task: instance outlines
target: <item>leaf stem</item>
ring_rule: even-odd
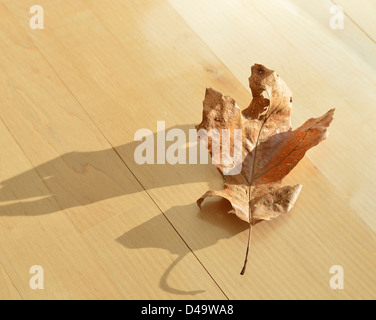
[[[246,253],[244,264],[240,274],[243,275],[245,274],[247,264],[248,260],[248,257],[250,249],[251,239],[252,235],[253,225],[254,224],[250,223],[248,239],[248,243]]]

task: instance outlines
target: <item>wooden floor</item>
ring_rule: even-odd
[[[332,1],[294,0],[277,1],[223,0],[110,0],[38,0],[44,11],[44,30],[32,30],[29,25],[33,0],[0,0],[0,299],[345,299],[376,298],[376,208],[375,201],[376,179],[376,92],[376,5],[374,1],[337,0]],[[206,190],[222,188],[222,179],[213,165],[137,165],[134,159],[134,133],[144,127],[156,133],[158,120],[166,120],[166,127],[188,130],[201,121],[203,94],[208,86],[233,97],[242,108],[247,107],[251,97],[247,82],[253,63],[261,63],[277,71],[294,93],[293,127],[334,107],[336,112],[328,140],[312,150],[287,179],[286,183],[302,183],[304,187],[292,213],[272,221],[259,224],[254,229],[249,266],[245,276],[240,276],[248,235],[247,224],[227,213],[228,204],[210,200],[200,212],[195,202]],[[332,15],[329,10],[335,3],[345,10],[344,29],[332,30],[329,25]],[[41,265],[44,271],[44,290],[32,290],[29,285],[32,265]],[[344,290],[332,290],[329,284],[332,265],[341,265],[344,271]]]

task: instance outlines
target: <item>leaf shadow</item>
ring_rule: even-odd
[[[215,244],[221,240],[228,239],[248,229],[248,224],[240,220],[234,215],[227,212],[232,208],[227,200],[217,198],[206,203],[200,211],[195,203],[184,206],[176,206],[169,209],[162,215],[157,216],[128,231],[115,240],[128,249],[134,249],[157,248],[166,250],[171,254],[179,256],[173,262],[165,271],[161,277],[159,285],[161,289],[173,294],[184,295],[195,295],[204,292],[204,290],[187,291],[176,288],[174,284],[169,284],[169,278],[176,266],[189,254],[193,252],[199,263],[201,263],[199,259],[198,252]],[[185,225],[189,225],[189,230],[183,230],[175,229],[180,236],[188,235],[191,240],[189,246],[182,240],[179,245],[166,241],[164,231],[157,227],[160,219],[165,216],[171,222],[180,220],[184,220]],[[135,243],[134,239],[143,239]],[[175,225],[182,225],[181,223]]]
[[[73,151],[62,155],[15,176],[0,182],[0,216],[34,216],[47,214],[66,209],[87,205],[108,199],[142,191],[143,189],[132,177],[124,166],[124,162],[131,171],[138,166],[142,167],[142,171],[153,178],[144,188],[148,190],[173,185],[179,185],[207,181],[208,173],[216,172],[211,164],[147,164],[139,165],[134,162],[134,150],[142,143],[136,140],[126,144],[103,150],[85,152]],[[171,129],[180,129],[188,136],[189,129],[193,129],[194,125],[181,125],[170,128],[166,128],[166,132]],[[59,202],[59,207],[50,204],[54,197]],[[194,166],[193,174],[186,174],[187,168]],[[153,133],[153,139],[157,142],[157,134]],[[172,143],[174,142],[166,142],[166,150]],[[211,186],[214,182],[212,175],[212,180],[208,182]],[[39,183],[40,178],[44,183]],[[157,143],[153,143],[155,148]]]
[[[67,153],[34,167],[15,176],[0,182],[0,216],[27,216],[31,217],[50,214],[63,210],[92,204],[103,200],[143,191],[141,186],[135,187],[135,182],[124,176],[124,162],[135,166],[133,157],[135,149],[142,142],[134,141],[129,143],[105,150],[84,152],[75,151]],[[203,291],[186,291],[175,288],[168,283],[170,274],[184,257],[193,250],[194,252],[214,244],[219,240],[229,238],[248,227],[231,215],[224,217],[223,212],[228,212],[228,205],[219,200],[211,217],[208,213],[211,209],[209,204],[201,214],[195,202],[187,206],[171,208],[164,213],[171,221],[184,211],[185,218],[189,220],[189,226],[205,235],[205,240],[198,245],[192,247],[180,246],[179,250],[165,245],[163,241],[164,235],[153,228],[156,217],[126,233],[117,240],[126,247],[131,247],[129,239],[136,233],[141,244],[134,249],[152,247],[163,248],[178,256],[162,275],[159,286],[165,291],[176,294],[183,295],[187,294],[194,295]],[[217,188],[222,182],[214,166],[210,164],[179,164],[171,165],[145,164],[142,169],[153,178],[152,184],[146,187],[145,190],[173,185],[180,185],[199,182],[205,182],[209,184],[209,188]],[[208,238],[206,229],[216,225],[216,238]],[[195,125],[180,125],[172,128],[184,130],[187,138],[189,129],[193,129]],[[194,170],[187,170],[187,166],[194,166]],[[54,205],[54,198],[60,206]],[[156,142],[156,132],[152,135]],[[167,149],[170,143],[166,143]],[[151,237],[152,233],[157,236]],[[128,184],[123,183],[130,180]]]
[[[124,161],[131,170],[136,166],[133,156],[136,147],[141,144],[138,140],[106,150],[83,152],[75,151],[64,154],[13,177],[0,182],[0,216],[38,216],[52,213],[66,209],[88,205],[104,200],[143,191],[141,186],[135,187],[134,179],[130,180],[124,173]],[[162,248],[178,256],[165,271],[161,277],[159,285],[162,290],[175,294],[184,295],[196,295],[203,290],[187,291],[175,288],[169,282],[170,275],[187,254],[201,250],[213,245],[221,240],[230,238],[248,228],[248,224],[240,220],[232,214],[227,214],[231,207],[228,201],[215,199],[206,200],[201,212],[195,203],[184,206],[175,206],[163,213],[171,221],[177,221],[182,218],[184,222],[175,225],[189,225],[189,230],[177,230],[180,234],[192,239],[196,236],[199,240],[189,244],[190,248],[181,245],[178,251],[175,246],[165,245],[164,235],[154,228],[156,217],[129,231],[116,240],[127,248]],[[210,164],[178,164],[172,165],[144,164],[141,171],[152,178],[152,183],[147,183],[146,190],[168,186],[202,182],[209,183],[208,189],[218,189],[222,184],[222,180],[214,166]],[[194,125],[181,125],[166,129],[167,131],[173,128],[183,130],[188,138],[189,129],[194,129]],[[139,246],[134,246],[130,240],[136,233],[140,242]],[[41,179],[45,187],[35,183],[37,179]],[[51,205],[52,199],[56,199],[59,205]],[[157,142],[157,134],[153,133],[153,139]],[[195,170],[186,170],[193,166]],[[130,181],[126,185],[123,181]],[[170,143],[166,143],[167,149]],[[206,232],[210,228],[211,232]]]

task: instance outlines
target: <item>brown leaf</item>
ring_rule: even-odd
[[[277,73],[259,64],[255,64],[251,69],[251,74],[249,82],[253,97],[250,106],[241,112],[234,99],[226,96],[210,88],[206,90],[203,106],[203,120],[196,128],[205,130],[200,137],[213,157],[219,145],[221,157],[215,165],[224,178],[224,189],[219,191],[207,191],[197,202],[200,207],[205,198],[213,196],[219,196],[228,200],[231,204],[234,212],[240,219],[249,222],[251,226],[263,220],[269,220],[287,212],[292,208],[301,190],[302,185],[282,186],[282,180],[297,164],[303,157],[307,150],[324,140],[328,134],[327,130],[333,118],[334,108],[321,117],[309,119],[300,127],[293,131],[291,127],[292,95],[291,91]],[[237,165],[238,173],[233,175],[228,174],[231,165],[223,160],[235,155],[236,149],[233,144],[236,139],[235,129],[241,129],[241,160]],[[223,144],[224,133],[223,129],[229,129],[230,149]],[[213,128],[219,131],[219,135],[210,135],[206,132],[213,132]]]

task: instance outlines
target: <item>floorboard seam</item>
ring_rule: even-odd
[[[375,44],[376,44],[376,40],[363,29],[351,16],[351,15],[346,12],[346,10],[344,10],[344,13],[347,18],[368,38]],[[335,5],[338,6],[338,4],[333,0],[330,1]]]
[[[97,124],[89,114],[78,99],[66,84],[60,76],[56,69],[52,66],[50,62],[45,56],[25,30],[26,37],[27,36],[43,58],[62,83],[66,89],[72,96],[81,108],[88,118],[98,130],[103,137],[114,151],[130,172],[138,182],[142,188],[146,193],[151,200],[157,207],[164,217],[174,230],[192,254],[212,280],[228,301],[229,298],[201,261],[190,247],[165,214],[150,194],[142,184],[123,159],[109,141]],[[111,31],[106,26],[102,24],[105,29],[112,35],[114,40],[121,46],[123,46],[113,35]],[[70,220],[74,227],[77,231],[79,233],[75,226],[66,213],[64,209],[60,209],[64,211],[66,216]],[[33,165],[31,164],[37,173],[39,177],[41,177]],[[62,207],[55,197],[54,197],[59,206]],[[42,179],[42,180],[50,192],[51,192],[48,187]],[[22,150],[22,151],[27,159],[31,163],[30,161]],[[90,12],[97,17],[95,13],[92,11]],[[16,19],[22,30],[23,28]],[[22,149],[18,142],[17,143]],[[7,127],[7,128],[9,132],[9,128]]]

